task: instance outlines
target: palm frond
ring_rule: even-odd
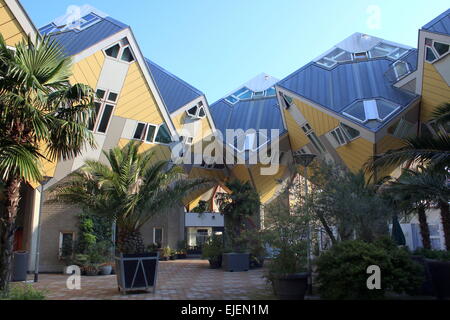
[[[433,120],[438,124],[445,125],[449,123],[450,123],[450,103],[445,103],[434,110],[432,114],[432,120]]]

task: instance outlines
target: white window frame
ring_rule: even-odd
[[[294,104],[293,99],[293,98],[281,92],[280,93],[280,97],[281,95],[282,102],[284,106],[284,109],[288,109]],[[288,101],[290,98],[291,102]]]
[[[133,131],[131,139],[136,141],[140,141],[145,143],[148,144],[157,144],[166,145],[166,144],[155,142],[155,139],[160,126],[163,124],[157,125],[155,124],[138,121],[136,124],[134,131]],[[137,129],[140,124],[144,124],[144,129],[142,133],[141,139],[136,138],[134,137]],[[150,127],[154,127],[155,129],[154,134],[151,141],[147,140],[148,133],[150,129]]]
[[[102,50],[106,58],[108,58],[112,60],[128,64],[132,64],[132,63],[136,62],[136,56],[133,51],[130,44],[128,40],[129,39],[123,38],[123,39],[122,39],[107,47]],[[111,48],[117,45],[118,43],[119,47],[119,51],[118,54],[116,58],[107,55],[106,51]],[[132,56],[133,60],[129,62],[124,60],[122,60],[122,55],[124,51],[127,48],[129,48]],[[125,40],[124,39],[128,42],[128,44],[123,44],[121,43]]]
[[[431,45],[425,44],[424,61],[430,64],[432,64],[439,60],[440,60],[449,54],[450,54],[450,49],[445,53],[441,55],[439,54],[435,48],[435,42],[450,46],[450,44],[445,42],[439,41],[437,41],[433,39],[427,38],[427,39],[431,41]],[[426,52],[427,48],[431,49],[434,54],[436,58],[432,61],[428,61],[426,58]]]
[[[351,118],[360,123],[366,124],[365,123],[371,120],[375,120],[381,122],[386,121],[384,120],[388,118],[397,111],[400,107],[401,106],[396,106],[393,111],[388,114],[387,116],[382,119],[380,117],[378,111],[378,103],[377,105],[378,100],[385,100],[383,99],[372,99],[370,100],[357,101],[359,102],[363,102],[364,111],[365,119],[364,121],[353,116],[345,111],[342,113],[347,116]],[[371,109],[370,106],[374,103],[375,105],[375,109]],[[373,117],[369,118],[368,113],[373,115]]]
[[[320,139],[314,131],[312,127],[311,127],[309,123],[305,122],[301,127],[301,128],[303,132],[307,137],[315,148],[320,154],[323,154],[327,152],[326,148]]]
[[[99,112],[96,116],[96,120],[93,127],[92,132],[98,134],[106,135],[108,131],[111,122],[114,115],[114,112],[116,108],[117,102],[118,99],[119,101],[119,93],[117,92],[102,88],[98,87],[95,92],[95,95],[98,90],[100,90],[105,91],[105,95],[103,99],[97,98],[96,94],[94,102],[100,104]],[[113,108],[112,112],[107,124],[105,132],[99,132],[98,129],[99,126],[103,117],[106,105],[111,105]],[[117,98],[116,102],[112,102],[108,100],[109,94],[111,92],[117,94]]]
[[[329,132],[329,136],[332,137],[334,144],[338,146],[341,146],[345,145],[349,143],[349,140],[346,134],[341,126],[338,126],[338,127],[334,129]],[[342,140],[340,139],[341,137],[342,139]]]
[[[405,77],[411,73],[411,71],[407,62],[401,60],[397,60],[399,61],[394,62],[392,66],[396,77],[397,81]],[[407,72],[403,75],[399,75],[396,67],[400,64],[404,64],[406,66]]]
[[[71,234],[72,236],[72,242],[73,242],[75,241],[75,232],[71,231],[60,231],[59,234],[58,252],[58,256],[60,260],[62,257],[63,239],[64,234]],[[72,248],[74,244],[72,243]]]
[[[161,231],[161,246],[162,246],[164,239],[164,228],[162,227],[153,227],[153,244],[155,245],[157,244],[155,240],[156,236],[155,238],[156,233],[155,231],[156,229],[160,229]]]
[[[367,56],[372,59],[375,58],[380,58],[383,56],[378,56],[376,57],[372,56],[371,50],[376,49],[382,51],[386,53],[384,56],[392,59],[397,60],[404,56],[409,51],[408,49],[389,44],[390,43],[381,42],[379,43],[371,49],[368,52]],[[405,52],[398,57],[394,57],[391,55],[401,49],[402,50],[406,50]],[[393,50],[389,50],[381,47],[379,46],[383,44],[389,46],[394,47],[394,49]]]
[[[202,103],[198,103],[198,104],[187,109],[186,108],[186,112],[187,116],[193,119],[202,119],[206,117],[206,111]],[[197,109],[195,115],[190,113],[189,114],[189,110],[193,109],[195,106]],[[200,116],[200,111],[203,110],[204,115],[202,116]]]

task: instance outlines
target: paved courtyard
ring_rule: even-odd
[[[188,260],[164,261],[160,263],[156,293],[131,294],[123,295],[118,292],[116,275],[89,277],[83,276],[81,282],[81,290],[70,290],[66,288],[67,276],[60,274],[41,274],[38,282],[32,286],[47,291],[46,296],[48,300],[119,300],[123,299],[140,300],[221,300],[257,299],[262,296],[271,296],[271,290],[263,277],[264,269],[259,269],[236,273],[210,269],[208,261],[204,260]]]

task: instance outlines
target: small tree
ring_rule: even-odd
[[[306,199],[305,203],[312,216],[319,220],[323,226],[331,240],[336,244],[337,240],[332,231],[332,226],[336,226],[340,241],[356,238],[367,241],[373,241],[382,236],[388,234],[388,221],[393,213],[393,206],[377,192],[378,186],[366,183],[364,173],[361,171],[353,173],[342,167],[321,162],[314,166],[311,181],[313,185],[312,190]]]
[[[230,189],[231,193],[226,193],[218,194],[217,199],[220,209],[220,213],[224,215],[225,225],[225,241],[226,245],[231,247],[233,251],[238,252],[242,251],[244,249],[241,236],[241,233],[246,224],[248,225],[248,219],[259,212],[260,208],[260,199],[258,194],[249,182],[242,182],[238,180],[234,180],[226,183],[226,187]]]
[[[282,201],[276,200],[266,208],[266,223],[267,227],[264,231],[265,235],[264,238],[273,251],[273,258],[269,268],[267,278],[271,281],[276,277],[306,271],[307,257],[307,238],[309,217],[305,214],[298,214],[303,209],[297,208],[297,212],[293,213],[288,206]]]

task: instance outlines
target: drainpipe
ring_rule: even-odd
[[[34,276],[34,283],[38,282],[39,272],[39,266],[40,250],[40,246],[41,224],[41,220],[44,197],[45,185],[50,181],[51,177],[45,177],[44,181],[42,181],[40,188],[40,200],[38,224],[37,230],[36,247],[35,259]]]

